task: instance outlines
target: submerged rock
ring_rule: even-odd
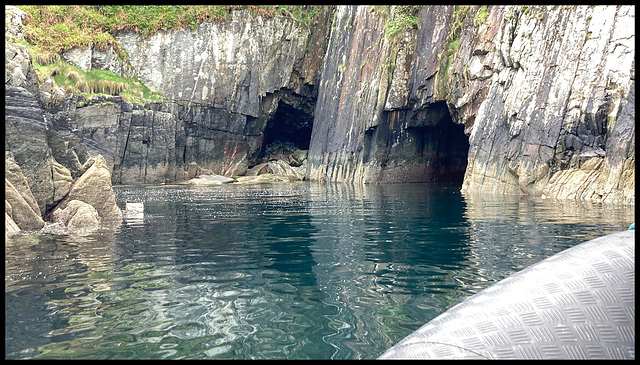
[[[233,178],[228,177],[214,174],[215,175],[201,175],[200,177],[191,179],[189,180],[189,184],[194,185],[218,185],[230,183],[237,181]]]
[[[302,180],[302,176],[291,166],[286,162],[282,160],[278,159],[259,164],[255,166],[248,170],[245,176],[256,176],[264,174],[270,174],[280,176],[284,176],[291,181]]]
[[[265,173],[255,176],[242,176],[237,178],[236,184],[259,184],[264,183],[285,182],[290,182],[299,181],[299,179],[294,178],[290,176],[277,175],[270,173]]]

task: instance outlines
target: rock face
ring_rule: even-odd
[[[59,213],[70,201],[74,201],[72,208],[65,213],[64,226],[71,229],[85,228],[96,223],[96,217],[113,221],[121,220],[121,213],[115,202],[115,198],[111,183],[111,176],[103,157],[88,158],[86,147],[73,148],[76,141],[66,139],[54,129],[51,120],[46,118],[46,101],[41,91],[28,54],[25,47],[11,42],[5,42],[5,71],[7,76],[5,85],[5,238],[20,231],[35,231],[45,228],[45,221],[54,216],[59,220]],[[55,159],[54,154],[69,165],[70,169]],[[10,34],[20,34],[16,30]],[[78,154],[83,161],[81,165]]]
[[[489,191],[579,198],[587,200],[633,202],[635,153],[634,149],[635,121],[628,115],[634,111],[633,98],[635,55],[634,6],[567,7],[548,6],[531,8],[513,7],[499,8],[500,26],[493,49],[485,55],[485,67],[493,71],[486,89],[486,95],[475,117],[470,136],[469,162],[462,191]],[[600,183],[591,183],[595,175],[583,174],[579,166],[586,162],[600,177]],[[455,106],[470,97],[461,92],[461,97],[450,102]]]
[[[342,6],[337,9],[337,14],[324,63],[309,151],[307,175],[311,180],[350,181],[369,183],[386,182],[418,182],[448,179],[461,181],[469,142],[462,132],[463,127],[454,124],[443,100],[436,99],[433,95],[437,86],[434,75],[438,69],[437,51],[444,46],[453,7],[426,7],[418,14],[424,27],[407,31],[394,37],[387,37],[385,31],[387,22],[386,15],[365,6]],[[391,18],[399,16],[392,7]]]
[[[131,60],[119,70],[107,65],[106,56],[96,57],[96,50],[88,49],[64,53],[63,58],[81,68],[103,67],[117,73],[136,76],[154,91],[162,94],[168,101],[141,106],[123,102],[120,97],[97,97],[90,100],[68,98],[49,111],[55,130],[74,130],[73,135],[91,150],[104,156],[113,174],[113,184],[173,182],[193,178],[187,172],[191,163],[210,173],[228,176],[241,175],[255,162],[265,142],[274,140],[273,136],[267,136],[267,124],[287,111],[293,110],[308,121],[307,130],[311,130],[317,83],[333,7],[327,6],[320,13],[317,25],[310,27],[289,17],[277,16],[269,18],[251,15],[249,10],[233,10],[228,21],[202,24],[197,31],[183,30],[169,31],[145,37],[133,32],[124,32],[115,36]]]
[[[635,127],[634,114],[634,6],[494,6],[484,7],[424,6],[418,15],[421,26],[392,41],[384,35],[384,15],[363,6],[339,6],[323,68],[309,153],[308,176],[315,180],[376,182],[381,181],[425,181],[437,177],[439,170],[445,175],[464,171],[463,192],[489,192],[503,194],[529,194],[603,201],[634,202]],[[398,19],[400,8],[391,9],[391,19]]]
[[[27,179],[22,172],[21,168],[15,162],[10,152],[5,152],[5,201],[6,223],[6,233],[13,233],[20,230],[38,230],[44,226],[44,222],[41,216],[38,204],[31,192]]]

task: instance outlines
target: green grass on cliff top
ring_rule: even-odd
[[[48,5],[44,6],[34,5],[18,7],[28,14],[24,22],[24,38],[40,52],[44,54],[58,54],[77,46],[85,47],[92,45],[100,50],[105,51],[110,46],[125,59],[126,56],[113,36],[117,31],[135,31],[144,36],[172,29],[190,29],[194,31],[204,22],[222,21],[228,18],[231,11],[238,9],[248,9],[252,14],[267,17],[282,15],[307,23],[317,14],[317,6],[294,6],[272,5],[259,6],[249,5],[240,6],[236,5]]]

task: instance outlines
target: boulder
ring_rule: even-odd
[[[11,152],[5,150],[5,177],[21,195],[24,200],[34,212],[39,212],[40,210],[37,202],[32,193],[27,179],[19,165],[15,161]]]
[[[40,214],[40,210],[36,201],[31,191],[26,178],[10,152],[6,151],[5,156],[5,211],[13,223],[23,230],[36,230],[44,227],[44,222]]]
[[[107,166],[106,160],[101,156],[94,157],[95,161],[87,171],[75,181],[68,194],[60,203],[57,209],[65,209],[68,203],[74,200],[78,200],[93,206],[96,210],[101,220],[122,220],[122,213],[115,201],[115,197],[111,182],[111,175]]]
[[[245,176],[256,176],[264,174],[269,174],[286,177],[286,181],[295,181],[302,180],[302,176],[293,168],[286,162],[280,159],[276,159],[263,163],[259,164],[248,170]]]
[[[245,176],[257,176],[265,173],[269,173],[270,172],[269,167],[269,162],[265,162],[254,166],[246,172]]]
[[[289,164],[282,160],[278,160],[268,161],[269,169],[273,175],[278,175],[287,177],[293,181],[302,180],[302,178]]]
[[[58,224],[69,230],[91,230],[99,227],[101,220],[97,210],[92,206],[82,201],[76,200],[70,200],[64,209],[56,209],[51,216],[53,224]]]

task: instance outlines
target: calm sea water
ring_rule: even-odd
[[[462,196],[457,186],[421,184],[351,186],[302,182],[247,186],[233,185],[202,187],[184,185],[115,187],[118,204],[123,208],[126,202],[145,202],[144,218],[123,220],[122,224],[80,236],[41,234],[14,237],[5,244],[5,359],[373,359],[414,330],[472,294],[540,260],[589,239],[626,229],[635,219],[633,207],[558,202],[522,197],[495,198]]]

